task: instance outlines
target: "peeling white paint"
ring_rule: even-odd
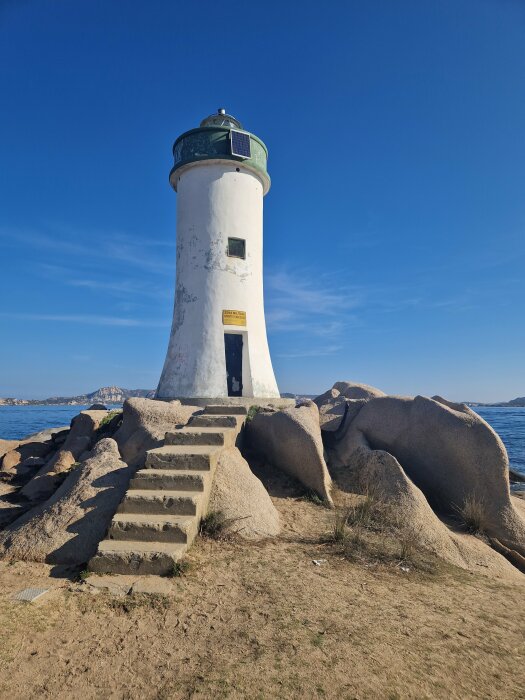
[[[243,397],[280,397],[272,366],[267,340],[263,296],[263,184],[256,174],[239,163],[224,160],[206,160],[186,166],[177,178],[177,236],[176,289],[173,322],[168,350],[157,392],[158,398],[228,397],[224,343],[224,332],[243,333]],[[228,237],[246,239],[246,260],[227,256]],[[246,311],[246,327],[223,325],[222,310]]]

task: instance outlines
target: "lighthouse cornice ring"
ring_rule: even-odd
[[[233,167],[237,164],[230,159],[216,158],[204,158],[204,159],[188,161],[188,162],[172,168],[170,172],[169,180],[172,187],[176,192],[179,177],[188,170],[194,167],[204,166],[212,164],[220,164]],[[271,182],[269,175],[245,162],[241,161],[237,166],[237,170],[243,169],[248,171],[257,178],[261,182],[263,189],[263,195],[266,195],[270,188]]]

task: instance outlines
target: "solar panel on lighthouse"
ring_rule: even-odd
[[[238,131],[232,129],[230,132],[231,142],[231,154],[237,156],[244,158],[251,158],[250,138],[249,134]]]

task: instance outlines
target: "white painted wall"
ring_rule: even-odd
[[[176,287],[173,322],[167,355],[157,392],[158,398],[193,397],[215,398],[228,396],[224,343],[224,332],[241,332],[243,336],[243,396],[266,397],[280,397],[272,366],[266,332],[263,297],[263,185],[258,177],[239,163],[217,160],[195,163],[181,171],[177,183],[177,242]],[[226,309],[246,311],[247,327],[223,326],[222,311]],[[227,237],[246,239],[246,260],[227,256]]]

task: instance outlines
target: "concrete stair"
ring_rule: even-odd
[[[110,539],[131,541],[139,539],[145,541],[186,543],[194,538],[197,533],[197,523],[194,515],[183,515],[136,513],[121,513],[114,516],[108,534]]]
[[[178,445],[196,445],[203,446],[207,445],[226,446],[232,446],[235,444],[236,432],[234,428],[226,428],[222,430],[215,427],[189,427],[172,433],[168,432],[165,437],[165,446]]]
[[[99,543],[97,554],[89,561],[89,570],[99,573],[168,575],[191,545],[198,532],[200,520],[206,512],[215,469],[222,450],[235,445],[247,415],[246,406],[207,406],[203,413],[193,417],[188,425],[178,430],[166,433],[164,446],[147,451],[144,468],[137,471],[130,482],[129,487],[113,518],[105,539]]]
[[[246,406],[238,405],[234,405],[230,406],[226,405],[209,405],[205,407],[204,413],[208,415],[229,415],[242,416],[246,417],[248,413],[248,409]]]

